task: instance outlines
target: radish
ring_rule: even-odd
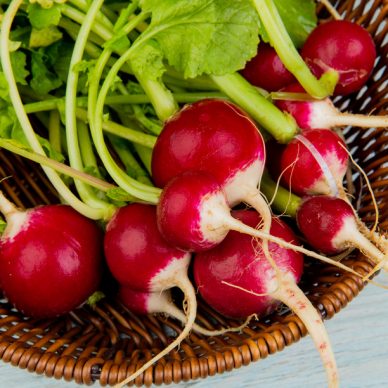
[[[173,178],[179,174],[191,170],[207,172],[214,176],[227,196],[228,205],[232,207],[244,201],[254,207],[261,215],[263,220],[262,227],[263,232],[269,233],[271,218],[270,209],[258,189],[265,164],[265,146],[262,136],[253,122],[242,110],[232,103],[223,100],[213,99],[207,99],[188,105],[166,122],[153,150],[152,161],[152,176],[157,186],[163,187]],[[205,238],[202,249],[207,247]],[[189,249],[194,248],[184,244]]]
[[[104,241],[104,249],[108,267],[121,286],[129,287],[142,292],[160,292],[176,286],[184,292],[187,309],[187,318],[185,327],[175,340],[120,384],[121,387],[136,377],[182,342],[192,328],[196,315],[197,305],[195,291],[187,275],[188,267],[190,263],[191,255],[168,244],[159,233],[156,222],[156,209],[153,205],[134,203],[118,209],[107,225]]]
[[[275,242],[282,247],[291,249],[326,262],[333,262],[325,257],[314,252],[289,243],[268,233],[248,226],[231,216],[231,211],[224,192],[214,177],[207,173],[195,171],[189,171],[174,178],[165,186],[157,206],[157,219],[158,227],[162,235],[168,243],[182,250],[200,252],[210,249],[221,243],[231,229],[246,234],[263,239],[263,250],[272,267],[280,274],[275,263],[266,249],[266,240]]]
[[[373,69],[376,58],[376,49],[372,38],[366,29],[353,22],[342,20],[334,20],[320,24],[311,32],[303,46],[301,52],[302,57],[315,75],[319,76],[329,69],[335,69],[339,74],[339,80],[335,89],[335,94],[345,95],[359,90],[367,81]]]
[[[173,303],[170,289],[162,292],[145,292],[134,290],[129,287],[124,286],[120,288],[118,296],[124,306],[134,313],[140,315],[163,313],[176,319],[183,323],[186,323],[186,315]],[[193,330],[200,334],[207,336],[215,336],[227,333],[228,332],[237,332],[242,330],[250,321],[250,316],[245,323],[237,327],[233,327],[217,330],[208,330],[195,323],[193,325]]]
[[[290,307],[302,320],[311,336],[320,354],[327,372],[329,381],[331,387],[338,386],[338,377],[335,360],[331,348],[330,342],[320,316],[307,298],[296,284],[301,278],[303,267],[303,255],[283,248],[271,242],[269,248],[282,275],[280,280],[264,258],[261,242],[248,236],[232,231],[222,243],[210,250],[199,253],[195,256],[193,269],[196,284],[200,293],[208,304],[226,316],[241,317],[256,313],[260,316],[264,316],[274,311],[281,301]],[[297,240],[291,229],[278,219],[274,219],[271,228],[271,234],[289,242],[297,244]],[[232,211],[232,215],[249,226],[253,227],[261,221],[259,215],[253,211]]]
[[[81,215],[68,205],[50,205],[38,207],[24,211],[17,209],[0,191],[0,210],[6,219],[7,225],[0,242],[0,283],[4,294],[17,309],[27,316],[38,318],[50,318],[67,313],[81,305],[97,288],[101,279],[102,251],[102,231],[93,221]]]
[[[311,194],[327,194],[338,195],[340,190],[343,194],[342,182],[347,170],[349,156],[344,142],[336,133],[328,129],[317,129],[306,131],[301,135],[297,135],[285,148],[281,153],[280,162],[281,171],[283,172],[282,178],[285,185],[289,186],[293,192],[300,195]]]
[[[342,199],[329,196],[314,196],[303,199],[296,214],[296,218],[299,229],[304,235],[311,246],[320,251],[326,254],[336,254],[342,252],[348,248],[355,247],[375,261],[379,267],[383,267],[388,271],[388,261],[387,250],[384,246],[384,241],[382,237],[380,239],[381,251],[367,238],[360,232],[359,225],[360,222],[356,216],[353,207]]]
[[[276,91],[296,81],[295,78],[285,67],[274,49],[269,44],[262,42],[260,42],[256,56],[249,61],[241,71],[242,76],[249,81],[253,85],[264,89],[269,92]]]
[[[273,94],[274,103],[280,109],[292,115],[301,129],[333,128],[337,126],[346,126],[350,125],[360,127],[388,127],[388,116],[370,116],[359,114],[352,114],[340,112],[334,105],[329,98],[321,100],[315,100],[308,96],[300,85],[296,83],[287,86],[278,92]]]

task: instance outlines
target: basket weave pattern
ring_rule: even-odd
[[[93,309],[85,307],[63,317],[52,320],[35,320],[25,318],[4,300],[0,300],[0,358],[4,361],[36,373],[89,385],[98,379],[101,385],[112,385],[122,380],[137,369],[172,340],[167,333],[181,331],[181,325],[175,321],[162,316],[136,317],[115,300],[104,300]],[[233,369],[268,356],[297,341],[307,333],[300,319],[285,309],[272,315],[265,321],[253,322],[241,332],[210,338],[193,333],[175,350],[135,380],[136,385],[144,385],[178,382],[212,375]],[[388,106],[387,88],[388,78],[387,63],[388,45],[386,39],[388,28],[388,0],[363,1],[357,6],[355,1],[333,1],[337,9],[344,18],[356,21],[368,29],[377,44],[378,59],[373,76],[359,94],[337,100],[336,104],[340,109],[368,114],[387,114]],[[386,129],[366,130],[353,127],[344,131],[347,142],[355,160],[368,175],[380,210],[380,228],[385,231],[388,226],[388,140]],[[326,320],[344,308],[364,287],[360,278],[333,267],[317,263],[307,262],[301,287]],[[55,192],[38,166],[1,150],[0,155],[0,178],[12,177],[2,182],[2,188],[8,197],[18,206],[25,207],[58,202]],[[372,224],[376,216],[370,194],[360,188],[363,183],[358,173],[354,170],[354,182],[357,195],[355,202],[359,208],[359,214],[365,222]],[[197,322],[211,330],[224,326],[237,325],[241,322],[224,319],[200,301]],[[373,267],[366,257],[353,252],[344,262],[360,273],[367,274]],[[319,15],[322,21],[330,17],[321,5]]]

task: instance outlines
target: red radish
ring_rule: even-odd
[[[352,114],[340,112],[334,105],[329,98],[322,100],[315,100],[308,96],[300,84],[296,83],[285,87],[277,93],[273,94],[275,105],[280,109],[291,114],[294,118],[300,128],[305,129],[332,128],[339,126],[346,126],[350,125],[360,127],[388,127],[388,116],[370,116],[358,114]]]
[[[248,80],[253,85],[264,89],[270,92],[278,90],[296,81],[295,78],[285,67],[274,49],[269,44],[262,42],[260,42],[256,56],[246,63],[245,68],[241,72],[244,78]]]
[[[339,81],[335,90],[335,94],[345,95],[360,90],[362,86],[366,83],[373,69],[376,58],[376,49],[372,38],[366,29],[353,22],[342,20],[333,20],[319,25],[313,30],[302,47],[301,54],[303,58],[317,78],[329,69],[335,69],[340,75]]]
[[[121,387],[136,377],[182,342],[192,328],[196,315],[197,305],[195,291],[187,275],[188,267],[190,263],[191,255],[168,244],[159,233],[156,222],[156,207],[152,205],[133,203],[119,209],[107,225],[104,242],[104,249],[107,263],[114,277],[118,280],[120,284],[143,292],[160,292],[176,286],[180,288],[184,293],[187,306],[187,315],[186,326],[175,340],[120,384]]]
[[[248,226],[231,216],[230,209],[225,194],[213,176],[202,172],[189,171],[174,178],[164,188],[157,206],[157,219],[159,230],[168,243],[183,250],[199,252],[204,251],[216,246],[225,238],[229,231],[233,230],[265,240],[276,242],[280,246],[294,250],[327,262],[327,258],[306,249],[289,243],[270,234]],[[268,245],[263,243],[264,253],[273,268],[277,269],[276,265],[271,257],[265,250]]]
[[[229,206],[233,207],[241,202],[245,202],[252,206],[261,214],[263,219],[262,230],[268,234],[271,220],[271,213],[268,205],[258,189],[261,179],[265,162],[265,147],[263,139],[258,129],[250,118],[237,106],[227,101],[215,99],[207,99],[188,105],[166,122],[153,150],[152,163],[152,176],[157,186],[163,187],[173,178],[186,171],[203,171],[211,174],[218,182],[225,193]],[[202,249],[206,248],[207,244],[204,239]]]
[[[273,243],[268,244],[270,251],[282,275],[279,280],[274,271],[264,258],[261,242],[248,236],[232,231],[221,244],[210,250],[196,254],[194,261],[194,277],[199,291],[207,303],[221,313],[231,317],[241,317],[254,313],[263,316],[273,312],[281,301],[290,307],[302,320],[311,336],[321,356],[327,372],[330,386],[338,386],[338,378],[335,360],[331,348],[330,343],[321,318],[311,303],[296,284],[301,278],[303,267],[303,256],[293,251],[285,249]],[[278,219],[272,219],[271,234],[294,244],[298,243],[296,238],[291,229]],[[233,211],[232,215],[252,228],[260,222],[260,218],[255,211]]]
[[[17,309],[27,316],[38,318],[50,318],[67,313],[81,305],[98,287],[101,276],[102,254],[102,231],[94,222],[81,215],[68,205],[48,205],[22,211],[18,209],[0,193],[0,209],[7,221],[7,225],[0,242],[0,282],[4,294]]]
[[[237,106],[227,101],[215,99],[206,99],[186,106],[179,112],[166,122],[153,150],[152,161],[152,176],[155,183],[158,187],[163,187],[173,178],[183,172],[192,170],[208,172],[214,176],[222,186],[226,193],[229,203],[233,206],[241,202],[250,200],[252,196],[258,196],[257,187],[260,182],[265,162],[265,147],[263,139],[258,129],[250,118]]]
[[[170,289],[162,292],[145,292],[134,290],[128,287],[121,287],[119,291],[119,298],[124,305],[127,308],[134,313],[141,315],[162,313],[172,317],[184,323],[186,322],[186,315],[173,303]],[[193,325],[193,330],[205,336],[215,336],[227,333],[228,332],[233,332],[240,331],[247,325],[248,321],[247,321],[242,325],[237,327],[233,327],[217,330],[208,330],[195,323]]]
[[[338,195],[339,191],[342,191],[342,182],[347,170],[349,156],[344,142],[336,133],[328,129],[316,129],[307,131],[301,135],[297,135],[285,148],[281,154],[280,163],[281,169],[283,173],[282,178],[285,184],[295,193],[300,195],[311,194],[327,194]]]
[[[339,198],[327,196],[315,196],[306,198],[302,201],[297,213],[297,223],[300,230],[304,235],[311,246],[320,251],[326,254],[337,254],[351,247],[357,248],[387,270],[388,270],[388,261],[387,252],[382,252],[365,237],[359,230],[358,222],[353,209],[347,202]]]

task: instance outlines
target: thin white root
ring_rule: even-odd
[[[375,196],[368,177],[364,170],[361,167],[354,159],[348,149],[341,144],[341,145],[345,150],[347,152],[352,163],[357,169],[364,178],[370,194],[373,204],[375,211],[375,222],[370,232],[373,234],[376,230],[378,225],[379,215],[379,210]],[[362,223],[362,222],[359,218],[355,210],[354,209],[356,220]]]
[[[333,17],[336,20],[342,20],[342,18],[341,16],[332,4],[327,0],[319,0],[325,7],[328,11]]]
[[[193,326],[196,316],[197,308],[197,304],[195,292],[193,287],[189,280],[185,280],[181,279],[181,283],[177,285],[184,293],[188,301],[188,310],[186,326],[184,328],[177,338],[169,345],[159,353],[150,360],[145,363],[142,367],[121,382],[115,385],[115,388],[121,388],[140,375],[159,360],[166,355],[176,347],[188,336]]]
[[[230,229],[262,239],[265,238],[269,241],[275,242],[275,243],[284,248],[303,253],[307,256],[315,258],[321,261],[335,266],[344,270],[345,271],[362,278],[363,276],[357,272],[350,268],[332,259],[307,249],[300,246],[289,243],[282,239],[255,229],[248,226],[230,216],[227,221],[227,225]]]

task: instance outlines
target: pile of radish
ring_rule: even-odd
[[[177,346],[194,330],[203,335],[220,335],[230,330],[242,330],[252,316],[260,319],[272,313],[282,302],[303,321],[321,357],[330,387],[338,387],[339,377],[334,354],[320,314],[298,286],[306,258],[324,261],[359,276],[355,271],[329,257],[353,248],[360,250],[380,268],[388,269],[388,245],[385,238],[361,223],[343,181],[352,163],[340,130],[344,125],[370,128],[387,127],[388,117],[339,112],[330,97],[357,93],[370,79],[377,56],[374,43],[368,32],[358,24],[342,20],[325,22],[305,31],[302,41],[281,22],[287,16],[278,11],[275,0],[218,2],[152,1],[119,2],[115,7],[98,0],[88,7],[81,1],[37,3],[12,0],[3,13],[0,36],[1,53],[0,96],[5,117],[0,146],[41,164],[63,204],[19,210],[0,192],[0,210],[5,219],[0,245],[0,291],[17,310],[29,317],[54,318],[82,306],[101,285],[103,259],[118,284],[118,300],[136,314],[166,314],[181,321],[185,327],[169,345],[118,385],[125,386]],[[226,317],[248,320],[244,324],[210,332],[196,323],[197,291],[206,304]],[[178,287],[185,295],[182,308],[174,303],[171,291]],[[38,136],[30,119],[33,114],[43,127]],[[295,218],[293,228],[277,214],[287,214]],[[26,37],[18,28],[27,20],[31,25]],[[244,32],[235,30],[236,18],[244,19]],[[246,47],[236,36],[246,32]],[[43,69],[37,69],[38,54],[40,50]],[[197,23],[203,27],[203,35],[198,36]],[[231,41],[222,47],[224,34]],[[301,246],[302,235],[308,247]],[[56,53],[64,51],[65,60]],[[314,10],[309,16],[314,24]]]

